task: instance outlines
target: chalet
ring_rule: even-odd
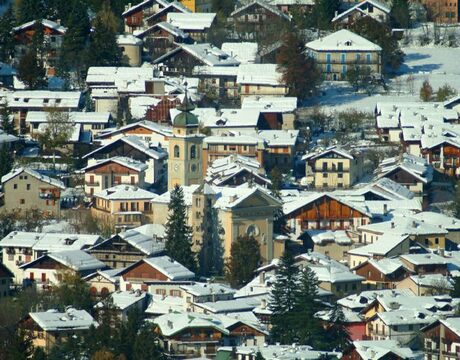
[[[145,0],[136,5],[132,6],[126,6],[125,10],[122,14],[125,26],[125,33],[132,33],[146,26],[146,19],[158,12],[166,6],[166,2],[162,0]]]
[[[158,57],[162,56],[176,48],[177,44],[186,43],[190,43],[191,41],[190,35],[168,22],[165,21],[154,24],[141,32],[136,34],[137,37],[143,40],[145,52],[150,56],[152,60],[156,60]]]
[[[81,92],[77,91],[56,91],[34,90],[16,90],[18,91],[6,92],[0,92],[0,102],[7,102],[9,108],[13,114],[15,127],[21,135],[25,134],[27,129],[26,122],[26,116],[29,111],[43,111],[47,108],[52,108],[59,111],[71,112],[80,110],[83,106],[83,97]]]
[[[195,66],[228,67],[237,67],[240,63],[222,50],[208,43],[199,43],[197,44],[180,44],[174,49],[153,61],[154,64],[158,64],[161,71],[166,75],[191,75]]]
[[[332,259],[338,261],[345,260],[347,257],[347,251],[352,248],[353,242],[351,238],[347,232],[343,230],[329,231],[331,230],[307,230],[300,237],[304,245],[307,249],[311,249]]]
[[[363,174],[363,157],[358,153],[353,154],[343,149],[334,146],[318,153],[311,153],[306,155],[301,159],[306,160],[306,168],[307,184],[316,188],[325,189],[348,188],[355,184],[360,179]]]
[[[247,96],[278,96],[282,97],[288,94],[289,89],[286,83],[284,82],[276,64],[241,64],[238,68],[237,77],[236,81],[240,88],[240,96],[242,99]]]
[[[11,286],[13,282],[14,275],[2,262],[0,265],[0,299],[9,296],[11,291]]]
[[[34,20],[13,28],[12,32],[16,43],[14,59],[17,65],[21,57],[27,53],[28,49],[32,42],[35,34],[38,30],[43,32],[43,41],[45,46],[46,52],[43,56],[45,68],[47,69],[47,74],[51,76],[55,75],[55,67],[59,58],[59,53],[62,43],[63,37],[67,29],[54,21],[44,19],[42,20]]]
[[[165,127],[160,126],[152,121],[139,121],[118,128],[114,128],[98,134],[97,140],[104,144],[108,143],[123,137],[137,136],[139,139],[144,140],[150,143],[158,143],[162,148],[167,149],[168,147],[168,140],[171,135],[172,137],[172,131]]]
[[[458,23],[459,19],[458,10],[458,6],[459,4],[457,0],[450,2],[444,2],[436,0],[423,0],[421,2],[426,10],[427,10],[428,20],[431,21],[442,24],[453,24]]]
[[[3,264],[13,273],[14,277],[15,283],[20,284],[23,279],[23,272],[20,268],[20,266],[33,260],[35,260],[48,252],[56,252],[70,250],[85,250],[102,241],[101,237],[97,235],[54,233],[43,233],[15,231],[9,234],[0,241],[0,247],[2,248]]]
[[[83,280],[87,282],[91,296],[94,298],[104,298],[115,291],[119,290],[119,277],[118,273],[122,270],[120,269],[108,269],[106,270],[98,270],[84,277]]]
[[[119,156],[103,160],[93,162],[83,169],[85,176],[85,193],[90,196],[105,189],[113,186],[127,184],[137,186],[141,188],[145,187],[145,172],[148,166],[143,162],[124,157]]]
[[[418,221],[422,221],[431,225],[441,227],[448,232],[445,236],[446,236],[446,250],[453,250],[460,242],[460,220],[454,217],[445,215],[446,214],[432,212],[428,211],[424,211],[413,215],[412,217]]]
[[[400,259],[404,266],[414,273],[419,275],[428,274],[438,274],[447,275],[448,271],[448,264],[446,259],[438,255],[434,254],[405,254],[400,256]]]
[[[283,211],[289,227],[297,236],[306,230],[356,230],[358,227],[369,223],[372,215],[365,209],[327,193],[316,193],[311,195],[299,197],[292,201],[286,202],[283,207]]]
[[[165,230],[163,225],[159,224],[148,224],[111,236],[110,238],[95,245],[88,250],[89,253],[112,268],[119,269],[123,268],[140,260],[147,257],[156,256],[164,252],[164,245]]]
[[[460,141],[458,138],[449,136],[437,136],[430,134],[423,134],[421,141],[421,149],[422,154],[434,168],[450,176],[459,176],[460,172]]]
[[[112,115],[110,113],[94,112],[68,112],[69,119],[69,123],[73,125],[76,124],[81,124],[82,128],[82,131],[89,131],[94,136],[105,129],[112,125],[113,121]],[[29,126],[28,130],[33,137],[39,130],[41,124],[47,124],[49,113],[45,111],[29,111],[25,119],[26,124]]]
[[[298,151],[303,150],[301,139],[299,136],[299,130],[259,130],[257,134],[265,143],[264,166],[268,172],[275,167],[282,171],[287,172],[291,171],[294,167],[295,157]]]
[[[132,312],[136,312],[140,314],[143,314],[145,310],[150,299],[149,294],[139,291],[121,291],[119,290],[112,293],[105,299],[94,306],[96,313],[99,310],[104,311],[104,306],[106,302],[109,302],[113,308],[115,314],[121,321],[126,322],[128,318]]]
[[[304,13],[310,12],[314,5],[314,1],[310,0],[269,0],[270,5],[275,6],[282,12],[292,16],[293,12],[300,11]]]
[[[297,97],[254,96],[249,96],[242,99],[241,108],[244,109],[258,109],[268,127],[273,130],[279,129],[290,130],[295,128],[294,124],[296,115],[295,114],[297,107]]]
[[[149,142],[144,140],[140,136],[130,135],[131,136],[119,137],[115,136],[115,138],[109,142],[87,154],[82,158],[88,160],[88,165],[92,165],[95,160],[109,159],[118,156],[131,158],[147,165],[147,169],[145,171],[145,183],[152,184],[160,182],[165,175],[165,161],[167,157],[167,153],[163,148],[149,144]],[[144,127],[140,127],[136,130],[130,129],[133,131],[139,131],[143,132]]]
[[[450,317],[452,318],[438,320],[421,329],[423,341],[423,351],[426,359],[433,358],[431,359],[439,358],[437,359],[453,360],[459,358],[460,348],[459,344],[460,342],[460,318],[456,317]]]
[[[63,279],[63,275],[67,272],[81,276],[85,276],[97,270],[105,269],[106,265],[89,254],[82,250],[65,250],[67,251],[52,252],[41,256],[35,260],[20,266],[24,273],[24,278],[31,282],[38,288],[46,290],[52,285],[56,285]]]
[[[236,81],[237,80],[238,68],[237,66],[220,66],[198,65],[193,68],[192,73],[193,76],[199,78],[200,82],[200,87],[211,93],[214,93],[223,99],[228,100],[235,100],[239,98],[239,87]]]
[[[411,274],[411,270],[410,272],[398,258],[385,258],[384,259],[378,260],[371,259],[367,260],[353,268],[353,272],[366,278],[365,282],[362,284],[369,289],[394,289],[398,283],[403,280]]]
[[[380,23],[384,24],[388,23],[390,16],[390,9],[385,5],[374,0],[364,0],[341,13],[336,15],[331,21],[336,28],[348,28],[352,26],[358,19],[365,17],[370,18]]]
[[[171,2],[165,2],[162,8],[161,8],[153,14],[149,16],[145,19],[145,23],[150,27],[156,24],[163,22],[167,22],[167,17],[169,13],[182,13],[191,14],[192,12],[191,10],[184,6],[178,1]]]
[[[124,230],[129,229],[143,225],[149,222],[149,218],[151,215],[151,210],[150,201],[156,197],[156,194],[132,185],[117,185],[93,194],[93,206],[91,209],[92,216],[109,228],[118,230],[117,232]]]
[[[267,28],[273,26],[281,26],[291,21],[290,17],[280,10],[275,6],[271,5],[264,1],[259,0],[255,0],[247,3],[247,4],[235,9],[230,15],[228,21],[233,24],[237,33],[247,33],[248,38],[256,32],[262,32]]]
[[[326,80],[341,80],[346,79],[347,71],[356,66],[368,66],[373,74],[380,74],[382,70],[381,51],[381,47],[358,35],[350,31],[343,29],[322,38],[307,43],[306,47],[310,56],[314,58]]]
[[[199,42],[204,42],[208,39],[208,34],[211,30],[216,20],[216,13],[191,13],[171,12],[167,14],[167,18],[166,22],[172,25],[172,26],[189,35],[192,40]]]
[[[157,325],[160,341],[167,354],[174,354],[174,356],[205,357],[215,357],[218,347],[232,344],[237,345],[253,345],[263,343],[268,332],[261,328],[259,324],[246,321],[223,315],[212,315],[181,313],[171,313],[156,318],[153,322]]]
[[[238,186],[246,183],[249,181],[264,187],[269,187],[271,182],[266,175],[265,171],[261,166],[259,162],[244,156],[238,155],[230,155],[228,157],[216,160],[212,164],[207,170],[207,176],[205,180],[207,183],[218,186]]]
[[[4,202],[3,209],[7,211],[17,210],[24,211],[32,209],[38,209],[45,215],[60,216],[60,201],[61,193],[65,188],[63,182],[41,174],[32,169],[20,167],[3,176],[1,180],[4,194]]]
[[[418,358],[418,353],[413,351],[408,347],[402,347],[398,341],[399,340],[369,340],[353,341],[352,345],[349,349],[345,350],[342,356],[342,360],[385,360],[389,359],[408,360],[414,360]]]
[[[396,288],[405,289],[410,289],[414,294],[418,296],[437,295],[441,295],[445,293],[449,292],[453,290],[453,286],[452,281],[448,277],[441,274],[423,274],[419,275],[412,275],[399,282],[396,286]]]
[[[157,256],[155,257],[144,258],[126,267],[119,273],[120,277],[120,288],[123,290],[139,289],[145,291],[148,289],[147,282],[179,282],[190,281],[195,278],[195,274],[184,266],[168,256]]]
[[[384,159],[375,172],[378,179],[384,177],[390,179],[408,188],[408,189],[416,194],[424,194],[426,191],[433,178],[433,167],[428,163],[426,159],[405,153],[399,159],[395,158]]]
[[[87,331],[93,326],[97,327],[99,325],[88,312],[84,310],[77,310],[69,306],[63,313],[56,310],[50,310],[43,312],[31,312],[21,321],[19,325],[22,330],[31,332],[32,338],[32,343],[34,347],[43,349],[48,354],[54,345],[66,340],[66,338],[78,335],[81,335]]]

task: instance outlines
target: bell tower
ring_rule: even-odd
[[[202,147],[204,135],[199,133],[199,122],[197,116],[192,113],[195,108],[190,101],[186,89],[184,100],[177,108],[180,112],[173,120],[173,135],[169,140],[168,177],[168,190],[173,189],[176,184],[183,186],[187,186],[195,184],[200,184],[203,182]]]

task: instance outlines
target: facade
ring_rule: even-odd
[[[446,319],[437,321],[427,326],[421,330],[423,339],[423,351],[426,359],[436,359],[451,360],[458,359],[460,355],[460,333],[459,329],[460,325],[460,319],[456,317]]]
[[[390,15],[390,9],[383,4],[373,0],[364,0],[341,13],[337,15],[331,20],[333,24],[336,28],[341,28],[343,27],[348,28],[353,25],[355,21],[363,17],[370,18],[380,23],[385,24],[389,21]]]
[[[458,9],[459,4],[457,0],[446,2],[441,1],[437,0],[425,0],[421,2],[427,10],[427,15],[428,19],[437,23],[446,24],[453,24],[458,23],[459,18]]]
[[[340,30],[330,35],[313,41],[306,44],[309,55],[313,57],[320,68],[324,78],[327,80],[345,80],[347,77],[347,71],[355,66],[362,67],[369,67],[372,74],[381,74],[382,69],[381,54],[382,49],[377,45],[369,41],[362,37],[347,30]]]
[[[203,167],[203,155],[202,146],[204,135],[200,134],[199,127],[199,122],[196,116],[192,114],[193,106],[189,101],[186,94],[184,103],[177,108],[182,112],[173,119],[173,135],[169,140],[168,182],[168,190],[173,189],[176,185],[185,186],[196,184],[200,184],[203,180],[205,170]]]
[[[145,172],[147,168],[147,164],[125,157],[116,157],[105,160],[101,160],[89,165],[83,169],[85,174],[85,193],[90,196],[107,188],[119,185],[131,185],[143,188],[145,185]]]
[[[93,198],[93,206],[91,209],[91,215],[110,228],[119,231],[134,228],[148,223],[148,219],[151,214],[151,210],[150,201],[156,197],[156,194],[132,185],[118,185],[113,187],[105,189],[99,192],[94,193]]]
[[[198,13],[208,13],[211,11],[212,7],[212,1],[210,0],[179,0],[179,2],[193,12]]]
[[[248,96],[277,96],[282,97],[288,95],[289,88],[282,78],[282,74],[278,70],[278,66],[275,64],[241,64],[238,68],[236,82],[240,91],[240,98],[243,99]]]
[[[2,177],[2,186],[4,194],[4,204],[3,209],[6,211],[12,211],[14,210],[25,211],[33,209],[37,209],[47,216],[60,217],[60,201],[61,193],[65,188],[64,184],[60,181],[40,174],[33,170],[21,167],[14,170]]]
[[[325,189],[348,188],[355,184],[359,180],[363,174],[363,158],[358,154],[353,154],[337,147],[331,147],[319,153],[308,154],[303,157],[306,162],[306,171],[307,183],[315,188]]]
[[[116,42],[117,40],[117,44],[122,52],[122,62],[128,65],[134,67],[139,67],[142,63],[142,57],[143,41],[137,37],[133,35],[128,34],[126,35],[117,35]]]
[[[370,259],[353,268],[353,272],[366,278],[366,280],[363,284],[369,289],[391,289],[396,288],[398,283],[402,281],[411,274],[411,271],[404,267],[401,261],[397,259],[384,259],[378,260]]]

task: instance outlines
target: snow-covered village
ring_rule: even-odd
[[[0,360],[164,360],[168,359],[267,360],[460,360],[460,35],[459,0],[0,0]]]

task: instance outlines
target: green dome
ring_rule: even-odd
[[[187,96],[184,98],[184,102],[180,104],[180,105],[176,108],[181,111],[174,119],[173,122],[173,126],[187,127],[190,126],[197,126],[199,125],[199,121],[196,115],[195,115],[191,112],[196,108],[188,101]]]

